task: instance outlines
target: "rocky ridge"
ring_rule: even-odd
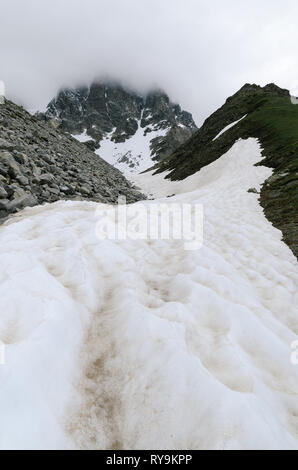
[[[144,198],[125,178],[120,171],[114,168],[68,134],[54,127],[49,123],[44,123],[7,99],[0,106],[0,218],[2,219],[16,212],[25,207],[48,202],[54,202],[61,199],[88,200],[106,203],[116,203],[119,195],[126,196],[127,202],[131,203]]]

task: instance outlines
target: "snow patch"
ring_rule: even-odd
[[[71,134],[72,136],[73,137],[78,140],[78,141],[82,143],[86,142],[90,140],[92,140],[92,139],[87,133],[87,129],[85,129],[83,133],[74,135],[75,134]]]
[[[228,130],[233,127],[241,121],[247,116],[247,114],[243,116],[243,117],[236,121],[230,124],[223,129],[213,140],[213,141],[217,140],[220,136]]]

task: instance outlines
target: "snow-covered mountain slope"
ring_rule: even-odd
[[[39,118],[47,120],[54,120],[63,130],[67,131],[117,168],[132,172],[142,171],[150,167],[159,160],[171,154],[194,133],[197,129],[190,113],[183,111],[179,105],[172,103],[167,95],[162,91],[156,90],[142,96],[117,84],[107,83],[94,83],[89,87],[62,90],[49,104],[45,113],[37,113]]]
[[[283,238],[298,259],[298,107],[292,99],[288,90],[282,89],[272,83],[263,87],[253,84],[246,84],[236,93],[227,99],[224,105],[207,118],[202,127],[186,142],[171,155],[160,162],[156,166],[156,171],[163,173],[167,171],[167,178],[174,180],[180,180],[198,172],[202,168],[218,159],[232,147],[238,139],[257,138],[261,144],[263,157],[262,165],[273,169],[273,173],[264,183],[260,192],[260,201],[266,216],[283,234]]]
[[[0,365],[0,448],[196,449],[298,449],[298,366],[291,364],[292,344],[298,333],[297,306],[297,262],[291,251],[281,240],[281,233],[266,220],[257,195],[247,192],[252,186],[258,188],[272,172],[266,167],[253,165],[261,159],[261,149],[256,139],[238,141],[227,154],[183,181],[173,182],[164,179],[164,175],[139,174],[134,178],[144,191],[157,197],[159,202],[199,203],[204,205],[204,245],[200,251],[184,251],[182,241],[124,240],[118,241],[96,239],[96,221],[108,206],[90,202],[59,202],[41,207],[28,208],[0,228],[1,273],[0,296],[0,338],[6,343],[6,365]],[[148,207],[153,201],[136,202]]]
[[[145,198],[132,188],[131,184],[124,178],[122,173],[97,156],[92,151],[69,135],[37,119],[19,106],[5,99],[0,107],[0,223],[10,215],[26,207],[53,202],[63,199],[82,200],[89,200],[98,202],[117,203],[119,195],[126,195],[128,203]]]

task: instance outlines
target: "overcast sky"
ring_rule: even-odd
[[[110,76],[142,91],[154,86],[162,87],[172,98],[192,113],[198,124],[246,82],[253,82],[263,85],[273,81],[283,87],[293,89],[298,87],[298,4],[297,0],[120,0],[0,0],[0,77],[5,83],[7,96],[33,110],[42,109],[61,87],[87,83],[98,77]]]

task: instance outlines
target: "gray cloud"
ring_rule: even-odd
[[[143,91],[155,86],[163,87],[172,98],[192,113],[199,124],[230,95],[247,82],[254,82],[262,85],[273,81],[283,87],[294,88],[298,85],[298,62],[296,50],[298,32],[296,22],[298,15],[298,6],[295,0],[268,0],[246,2],[237,0],[24,0],[0,0],[0,77],[5,83],[8,96],[32,110],[43,108],[62,86],[71,86],[89,82],[95,78],[110,77]]]

